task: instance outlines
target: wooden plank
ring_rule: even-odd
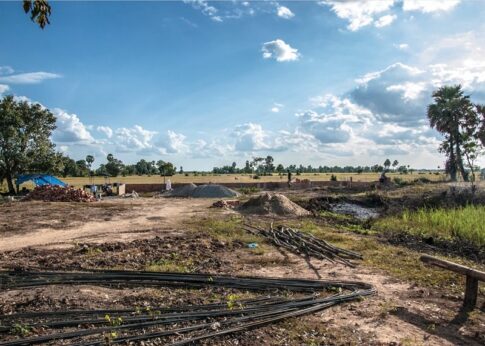
[[[480,271],[475,269],[458,264],[448,261],[440,259],[427,255],[423,255],[419,258],[422,262],[455,272],[473,278],[477,280],[484,281],[485,283],[485,272]]]
[[[463,306],[466,309],[473,309],[476,305],[477,301],[478,289],[478,279],[468,276],[467,275],[466,281],[466,285],[464,301]]]

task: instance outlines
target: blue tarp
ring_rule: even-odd
[[[33,181],[36,186],[49,185],[58,185],[64,187],[68,185],[55,177],[51,175],[41,174],[27,174],[25,175],[20,175],[17,177],[16,184],[19,185],[28,181]]]

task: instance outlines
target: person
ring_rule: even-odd
[[[166,189],[167,191],[171,191],[172,189],[171,185],[171,181],[169,178],[166,183]]]
[[[388,179],[386,175],[386,171],[383,171],[381,174],[380,179],[379,177],[379,181],[382,185],[383,184],[387,183]]]
[[[287,172],[288,176],[288,187],[289,187],[291,186],[292,174],[290,170],[288,168]]]
[[[98,198],[97,193],[97,186],[94,184],[92,184],[91,187],[91,192],[95,198]]]

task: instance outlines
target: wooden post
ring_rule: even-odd
[[[463,304],[463,308],[468,311],[473,310],[476,305],[477,301],[478,291],[478,281],[485,281],[485,272],[479,271],[472,268],[468,267],[448,261],[440,259],[428,255],[424,255],[420,257],[421,261],[427,264],[432,265],[461,274],[466,276],[466,280],[465,295]]]
[[[473,310],[476,305],[477,301],[478,287],[478,279],[467,275],[466,280],[466,284],[464,300],[463,307],[466,310]]]

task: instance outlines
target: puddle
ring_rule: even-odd
[[[378,217],[379,213],[378,209],[374,208],[369,208],[363,207],[359,205],[345,202],[332,205],[331,210],[336,213],[350,215],[360,220],[364,221],[373,218]]]

